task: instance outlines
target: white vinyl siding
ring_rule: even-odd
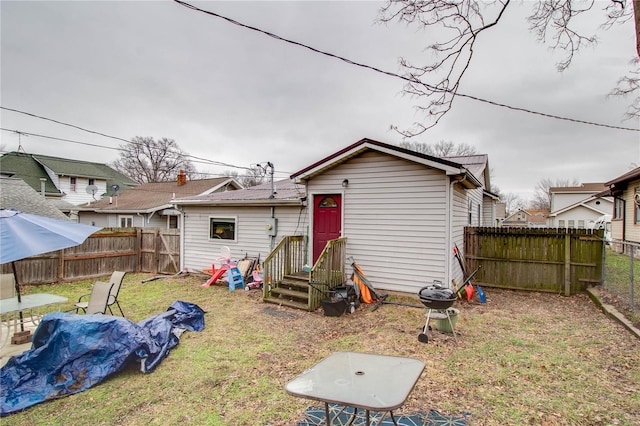
[[[72,190],[71,176],[62,176],[53,181],[57,183],[59,190],[65,194],[62,199],[65,201],[75,205],[80,205],[86,203],[90,203],[101,199],[102,195],[106,192],[106,180],[103,180],[91,178],[96,186],[95,196],[87,192],[86,189],[89,185],[89,178],[83,177],[75,177],[75,190]]]
[[[483,204],[482,219],[481,226],[488,227],[493,227],[497,226],[495,208],[496,210],[496,204],[492,198],[488,197],[483,197]]]
[[[447,179],[442,171],[432,169],[400,159],[376,153],[367,153],[338,166],[311,180],[307,189],[311,196],[335,193],[343,194],[343,236],[347,237],[347,256],[352,256],[363,269],[375,288],[415,293],[423,286],[435,279],[445,280],[445,248],[447,215],[446,202]],[[345,178],[349,180],[349,186],[344,190],[340,184]],[[352,273],[349,265],[346,274]]]
[[[456,244],[460,251],[460,255],[464,257],[464,229],[468,221],[468,200],[466,191],[458,185],[454,185],[453,190],[453,200],[452,223],[451,246],[449,249],[450,256],[449,257],[450,279],[459,285],[464,279],[464,275],[457,260],[453,255],[453,249]]]
[[[267,219],[271,217],[271,207],[200,207],[184,206],[185,217],[183,234],[185,251],[183,263],[184,267],[197,270],[208,269],[219,257],[223,246],[229,247],[232,259],[241,259],[246,255],[250,257],[259,257],[264,260],[271,250],[271,239],[268,235],[265,227]],[[304,235],[307,231],[307,218],[306,211],[296,206],[286,207],[276,206],[274,216],[278,219],[277,234],[274,238],[274,244],[280,241],[283,236],[294,235]],[[215,240],[209,238],[209,217],[236,217],[236,240]]]

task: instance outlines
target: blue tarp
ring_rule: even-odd
[[[81,315],[58,312],[45,315],[34,333],[32,349],[12,358],[0,370],[0,415],[4,416],[24,409],[44,401],[65,396],[83,391],[99,383],[112,374],[120,370],[130,362],[139,361],[143,372],[151,372],[168,355],[170,350],[177,345],[182,330],[201,331],[204,327],[204,311],[196,305],[176,300],[167,311],[136,323],[124,318],[105,315]]]

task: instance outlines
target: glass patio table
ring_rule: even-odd
[[[0,314],[4,318],[0,327],[0,347],[4,346],[11,332],[12,324],[15,332],[20,324],[26,324],[29,320],[35,327],[38,323],[42,315],[41,311],[45,308],[57,305],[58,311],[61,304],[67,302],[67,298],[53,294],[41,293],[22,295],[20,303],[16,297],[0,300]],[[18,314],[28,312],[28,317]],[[1,332],[6,327],[7,334]],[[6,336],[1,337],[2,333]]]
[[[366,425],[370,425],[370,411],[379,412],[389,412],[393,423],[397,425],[393,411],[404,404],[426,366],[422,361],[412,358],[352,352],[337,352],[327,357],[286,384],[285,389],[290,395],[325,402],[326,425],[331,425],[329,404],[333,403],[355,408],[351,422],[355,419],[358,409],[365,409]]]

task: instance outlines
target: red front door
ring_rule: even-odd
[[[317,260],[328,241],[341,237],[342,222],[341,217],[341,195],[334,194],[332,195],[318,195],[314,197],[313,234],[313,264]]]

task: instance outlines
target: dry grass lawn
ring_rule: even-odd
[[[121,292],[121,302],[129,318],[138,321],[165,310],[175,299],[196,303],[207,312],[205,331],[183,333],[179,344],[153,373],[144,375],[132,366],[83,393],[47,402],[1,420],[2,425],[90,424],[95,425],[296,425],[312,402],[290,396],[284,390],[285,383],[332,352],[346,350],[414,357],[426,362],[425,371],[399,414],[432,409],[451,415],[466,415],[470,425],[640,425],[640,341],[606,315],[585,295],[567,296],[486,289],[487,304],[455,302],[460,312],[456,326],[458,343],[450,335],[432,331],[427,345],[416,339],[425,321],[426,309],[386,304],[373,311],[371,306],[361,306],[354,314],[326,318],[321,311],[305,312],[263,303],[260,291],[230,291],[223,287],[200,288],[203,277],[169,278],[142,283],[149,275],[128,274]],[[71,301],[91,287],[90,281],[33,289],[66,295]],[[420,305],[418,299],[393,297],[389,300]]]

